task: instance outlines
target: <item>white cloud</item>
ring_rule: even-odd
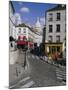
[[[25,7],[23,7],[19,10],[22,12],[30,13],[28,12],[30,11],[29,8]]]

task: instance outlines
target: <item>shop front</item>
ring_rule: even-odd
[[[49,59],[57,59],[60,55],[61,57],[61,55],[63,52],[63,43],[45,43],[45,53],[48,55]]]

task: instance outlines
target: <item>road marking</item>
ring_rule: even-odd
[[[25,82],[25,81],[30,79],[30,77],[26,77],[19,82],[19,83],[24,82]]]
[[[66,78],[66,72],[62,70],[56,69],[56,75],[58,80],[64,80],[62,79]]]
[[[64,79],[61,77],[57,77],[57,79],[62,80]]]
[[[20,88],[28,88],[32,86],[35,82],[33,81],[31,81],[27,83]]]
[[[58,76],[63,77],[63,75],[59,74],[55,74]]]
[[[67,83],[63,81],[62,84],[66,84]]]
[[[25,77],[25,78],[18,82],[17,84],[10,86],[10,89],[16,86],[22,82],[24,82],[30,79],[30,77]]]
[[[56,72],[56,74],[60,74],[61,75],[66,76],[66,73],[61,72],[63,73],[60,72]]]
[[[57,72],[62,72],[64,71],[60,70],[56,69]]]
[[[58,70],[57,68],[56,72],[57,74],[61,74],[66,75],[66,72],[64,71]]]

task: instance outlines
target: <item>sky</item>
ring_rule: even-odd
[[[18,18],[20,19],[22,23],[26,23],[30,25],[33,25],[34,26],[36,22],[38,17],[39,17],[40,22],[43,24],[45,24],[45,15],[47,10],[56,6],[56,4],[40,3],[35,3],[29,2],[25,2],[21,1],[23,2],[19,1],[12,1],[15,11],[15,15],[20,17]]]

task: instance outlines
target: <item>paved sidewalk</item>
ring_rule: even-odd
[[[17,50],[14,51],[10,51],[9,54],[9,63],[11,64],[15,64],[17,61],[19,64],[24,63],[24,52],[17,49]]]
[[[9,63],[11,64],[15,64],[18,58],[18,50],[14,51],[10,51],[9,54]]]
[[[44,61],[42,62],[45,62],[49,64],[54,65],[56,67],[56,71],[57,81],[58,79],[61,84],[62,82],[62,85],[66,85],[66,66],[61,65],[53,62],[52,60],[48,60],[47,57],[45,58],[40,58]]]
[[[65,66],[58,64],[54,63],[53,60],[49,60],[48,57],[44,57],[46,58],[43,57],[41,58],[39,59],[41,59],[45,62],[49,64],[51,64],[57,67],[64,69],[66,69],[66,66]]]
[[[23,65],[24,67],[24,52],[19,50],[15,50],[17,51],[10,51],[10,55],[9,53],[10,57],[9,68],[9,85],[16,83],[19,79],[20,81],[20,79],[23,75],[27,73],[28,64],[27,66],[27,63],[24,69]]]
[[[23,75],[27,73],[27,65],[24,69],[24,67],[22,67],[22,65],[17,64],[19,65],[14,64],[10,64],[12,65],[9,65],[9,84],[13,84],[19,80],[22,76],[25,76]]]

